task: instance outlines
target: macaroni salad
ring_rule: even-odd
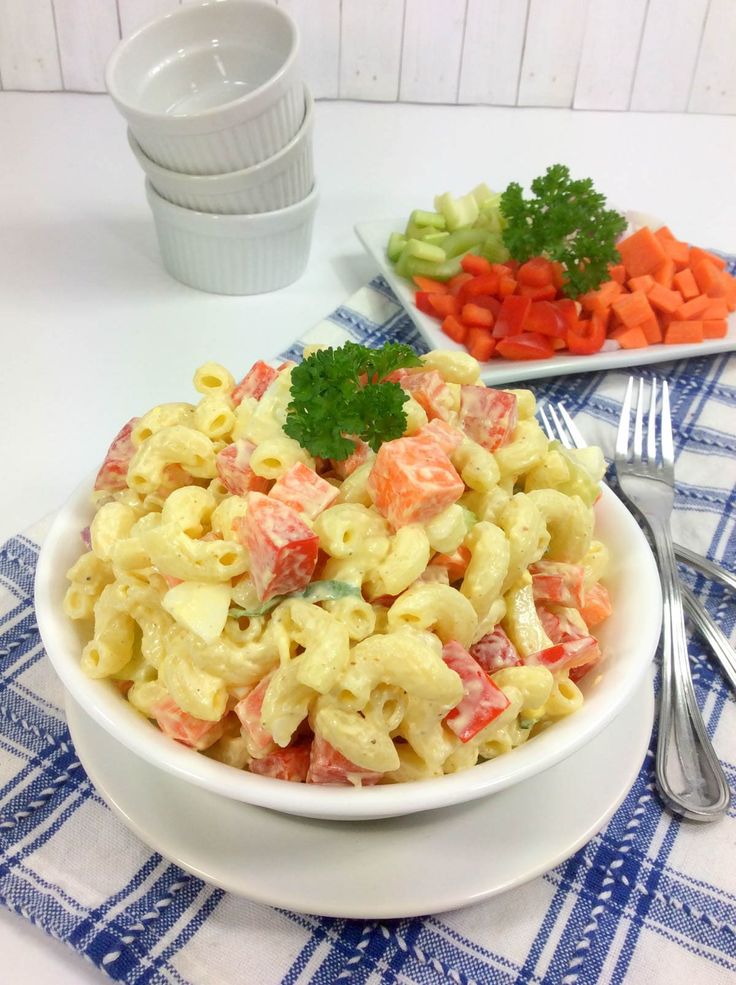
[[[346,460],[315,458],[284,430],[291,397],[293,362],[275,368],[258,361],[239,384],[220,364],[207,363],[193,377],[198,403],[165,403],[126,424],[114,440],[94,484],[95,517],[84,535],[89,548],[70,569],[64,607],[67,615],[90,626],[81,666],[92,678],[110,678],[133,706],[172,738],[235,768],[286,780],[355,786],[438,777],[508,752],[582,706],[579,681],[602,657],[591,629],[611,613],[603,576],[608,552],[594,537],[594,509],[604,465],[598,448],[571,452],[547,438],[535,419],[535,399],[529,390],[492,390],[480,382],[478,363],[466,353],[434,351],[389,377],[404,390],[404,436],[383,442],[376,452],[360,438]]]

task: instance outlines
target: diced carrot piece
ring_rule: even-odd
[[[663,246],[667,257],[673,261],[676,270],[681,270],[687,268],[690,260],[690,249],[687,243],[673,239],[663,242]]]
[[[684,300],[686,301],[695,297],[700,293],[696,282],[691,270],[686,269],[676,273],[673,279],[673,286],[681,293]]]
[[[648,293],[655,283],[653,278],[650,274],[640,275],[641,276],[631,278],[628,280],[627,285],[632,292],[639,291],[644,291],[644,293]]]
[[[630,327],[622,326],[612,332],[610,337],[618,341],[621,347],[625,349],[636,348],[645,348],[649,344],[642,328],[638,326]]]
[[[443,318],[449,315],[458,315],[460,310],[460,306],[457,299],[450,294],[430,294],[427,299],[430,305],[435,311],[439,317]]]
[[[725,337],[727,330],[727,323],[725,319],[708,320],[704,319],[702,323],[703,327],[703,339],[715,339]]]
[[[669,241],[675,241],[676,238],[669,228],[665,225],[656,230],[654,234],[663,244]]]
[[[466,346],[471,356],[480,362],[488,361],[492,355],[496,345],[496,340],[491,336],[489,332],[481,328],[475,327],[469,330]]]
[[[580,297],[580,301],[584,310],[601,315],[605,313],[611,305],[622,293],[622,285],[614,280],[603,282],[597,290],[588,292]]]
[[[683,321],[701,319],[703,313],[708,307],[711,300],[707,295],[701,294],[695,298],[682,304],[675,312],[676,320]]]
[[[720,286],[720,271],[712,262],[704,258],[692,265],[691,269],[699,290],[701,294],[708,294],[713,287]]]
[[[462,321],[469,326],[479,326],[488,329],[492,327],[494,321],[494,317],[491,311],[487,308],[472,303],[468,303],[463,306],[461,313]]]
[[[736,279],[726,271],[722,271],[720,277],[720,296],[724,297],[729,311],[736,310]]]
[[[444,283],[425,276],[415,275],[412,279],[419,290],[433,294],[443,294],[448,293],[448,285]]]
[[[609,265],[609,270],[610,278],[622,285],[624,284],[627,278],[625,266],[622,264],[617,264],[615,265]]]
[[[670,258],[666,258],[654,271],[652,276],[657,283],[669,289],[672,289],[673,278],[675,274],[675,264]]]
[[[629,277],[636,277],[642,274],[653,273],[662,263],[667,258],[660,240],[656,238],[651,230],[645,226],[618,243],[617,247]]]
[[[722,258],[710,252],[697,247],[690,247],[690,266],[692,267],[702,259],[706,259],[713,263],[719,270],[725,270],[726,266],[726,261]]]
[[[490,262],[484,257],[469,253],[461,259],[461,266],[464,271],[474,276],[489,274],[492,270]]]
[[[655,344],[662,341],[662,332],[656,316],[653,314],[639,325],[644,333],[648,343]]]
[[[728,318],[728,307],[725,298],[718,298],[711,298],[711,302],[703,312],[701,316],[703,320],[715,320]]]
[[[679,291],[670,290],[658,284],[654,284],[652,288],[647,292],[647,297],[651,306],[658,311],[663,311],[672,314],[683,304],[683,298]]]
[[[461,344],[464,343],[468,333],[468,327],[461,322],[455,315],[449,315],[444,318],[441,327],[442,331],[454,341]]]
[[[612,307],[624,326],[631,327],[638,325],[647,320],[653,313],[646,295],[643,291],[636,291],[630,294],[621,296],[614,301]]]
[[[703,341],[703,325],[702,321],[697,321],[672,321],[665,331],[664,342],[666,344],[698,343]]]
[[[447,281],[446,285],[448,292],[454,296],[456,296],[463,285],[473,279],[473,275],[463,271]]]

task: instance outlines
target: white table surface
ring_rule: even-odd
[[[676,234],[703,245],[736,251],[736,204],[732,167],[736,154],[736,117],[354,103],[318,103],[316,115],[316,169],[322,193],[309,269],[295,285],[274,294],[248,298],[219,297],[194,291],[170,279],[161,268],[140,172],[127,147],[124,125],[106,96],[0,93],[0,328],[2,347],[0,398],[0,460],[7,466],[0,489],[0,542],[54,510],[101,459],[112,436],[128,418],[161,401],[192,399],[191,377],[196,366],[210,358],[225,364],[237,377],[257,358],[277,352],[371,277],[375,269],[362,254],[351,227],[359,220],[405,214],[413,207],[427,207],[436,192],[463,193],[483,179],[499,190],[514,179],[526,182],[554,162],[567,163],[575,176],[591,176],[614,204],[663,216]],[[0,941],[4,984],[53,981],[57,985],[81,985],[108,980],[99,971],[19,918],[0,909]]]

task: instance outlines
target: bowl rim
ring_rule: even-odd
[[[613,696],[604,703],[603,713],[595,716],[587,700],[581,709],[514,751],[461,772],[412,783],[379,785],[360,789],[290,783],[232,768],[171,741],[127,703],[111,683],[88,678],[81,669],[78,646],[65,645],[64,638],[77,633],[61,609],[61,597],[54,597],[54,579],[59,583],[57,593],[66,585],[59,563],[73,536],[88,522],[92,512],[89,496],[93,480],[87,479],[77,488],[55,518],[40,553],[34,587],[37,622],[48,657],[65,688],[90,716],[126,747],[163,770],[227,798],[306,817],[357,820],[395,816],[446,807],[486,796],[526,779],[569,757],[617,716],[647,673],[657,648],[661,632],[662,600],[658,569],[643,531],[627,507],[608,487],[603,487],[602,501],[617,530],[627,529],[627,540],[637,545],[634,561],[625,555],[637,577],[636,591],[649,601],[638,624],[636,655],[626,662],[628,673],[621,678]]]
[[[213,213],[187,208],[168,201],[153,186],[147,176],[145,182],[146,194],[154,217],[189,232],[205,235],[247,238],[271,234],[298,228],[312,215],[318,203],[319,189],[316,181],[307,195],[299,201],[283,208],[262,213]]]
[[[217,131],[228,125],[223,117],[230,119],[244,109],[255,110],[247,114],[251,117],[264,110],[297,69],[301,43],[299,30],[295,22],[283,8],[265,0],[195,0],[181,5],[163,14],[152,18],[142,24],[129,35],[118,42],[108,59],[105,70],[105,83],[107,91],[125,118],[135,125],[170,133],[178,133],[200,123],[206,124],[221,123],[210,128]],[[222,4],[245,9],[260,8],[281,19],[291,36],[288,54],[275,73],[254,89],[235,99],[213,107],[177,115],[143,109],[120,94],[116,79],[119,63],[144,35],[151,35],[165,23],[198,16],[203,8],[216,7]]]
[[[127,130],[127,137],[130,148],[147,176],[152,182],[158,179],[170,185],[181,186],[182,192],[187,190],[201,194],[221,194],[239,191],[270,176],[269,172],[279,173],[290,165],[292,157],[301,149],[300,145],[309,139],[314,126],[314,99],[305,84],[305,115],[298,130],[288,143],[273,155],[253,165],[234,171],[210,174],[190,174],[169,169],[153,161],[145,152],[129,126]],[[228,189],[229,185],[236,186]]]

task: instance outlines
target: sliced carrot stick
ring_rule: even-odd
[[[651,306],[656,310],[674,314],[683,303],[683,298],[679,291],[670,290],[658,284],[654,284],[652,288],[647,292],[647,298]]]
[[[645,226],[618,243],[617,247],[627,271],[629,277],[636,277],[643,274],[652,273],[658,268],[667,257],[660,239],[656,238],[651,230]]]
[[[702,323],[703,327],[703,339],[715,339],[725,337],[727,330],[727,323],[725,319],[708,320],[704,319]]]
[[[695,297],[700,293],[696,282],[691,270],[686,269],[676,273],[673,279],[673,287],[681,293],[685,301],[689,300]]]
[[[694,320],[692,321],[672,321],[665,331],[664,338],[664,344],[698,343],[703,341],[703,322]]]
[[[415,275],[412,279],[420,291],[436,294],[447,294],[449,289],[447,284],[425,276]]]
[[[621,347],[625,349],[640,348],[645,348],[649,344],[641,327],[628,327],[622,326],[612,332],[610,337],[618,341]]]

